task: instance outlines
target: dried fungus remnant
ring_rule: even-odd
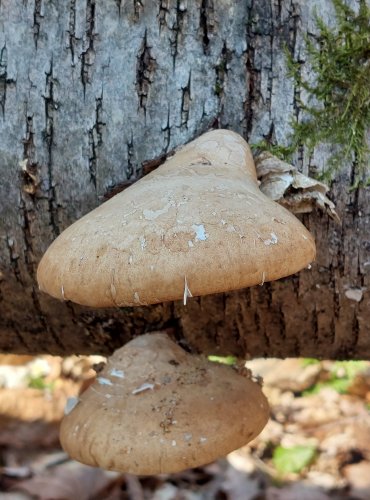
[[[47,250],[38,268],[38,281],[41,289],[57,298],[95,307],[143,305],[191,297],[243,288],[290,275],[306,267],[315,258],[315,244],[309,232],[291,213],[268,198],[259,190],[253,159],[248,145],[239,135],[227,130],[216,130],[207,133],[185,146],[153,172],[83,217],[64,231]]]
[[[266,424],[269,416],[268,404],[259,384],[228,366],[208,361],[205,357],[190,355],[163,334],[153,333],[138,337],[115,352],[100,375],[104,379],[110,380],[110,384],[95,382],[80,397],[78,404],[74,401],[61,425],[61,442],[64,449],[75,459],[89,465],[137,474],[171,473],[210,462],[245,444],[258,435]],[[124,372],[124,377],[113,375]]]

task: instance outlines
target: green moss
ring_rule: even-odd
[[[331,181],[340,170],[345,162],[353,161],[355,169],[354,187],[361,185],[370,185],[369,149],[366,140],[370,127],[370,8],[366,4],[366,0],[360,0],[358,14],[350,8],[341,0],[332,0],[335,8],[337,24],[332,30],[316,15],[316,22],[319,33],[315,44],[306,36],[307,61],[315,75],[314,83],[310,83],[303,78],[301,70],[302,62],[296,62],[290,52],[286,50],[288,69],[288,75],[293,78],[297,87],[306,92],[308,98],[303,102],[299,98],[298,103],[305,116],[302,122],[292,122],[293,132],[289,138],[289,146],[281,146],[265,140],[253,145],[251,149],[258,150],[265,149],[281,159],[287,161],[291,160],[292,154],[304,145],[308,148],[308,153],[312,154],[314,147],[321,143],[326,143],[334,146],[335,151],[329,159],[326,170],[321,175],[322,180]]]
[[[290,53],[287,53],[289,75],[295,80],[296,85],[308,93],[309,98],[306,103],[298,102],[307,117],[303,122],[293,124],[294,132],[291,138],[291,148],[294,150],[303,145],[307,146],[310,153],[318,143],[327,143],[335,146],[336,151],[331,157],[324,177],[329,181],[340,170],[344,162],[349,160],[354,162],[356,173],[355,185],[365,182],[369,183],[369,149],[365,140],[370,128],[370,8],[366,4],[366,0],[360,0],[359,11],[355,12],[345,4],[343,0],[332,0],[335,8],[337,26],[332,30],[316,15],[316,23],[319,30],[318,43],[314,43],[306,37],[306,48],[309,62],[316,77],[314,83],[310,83],[303,79],[301,73],[301,63],[294,61]],[[313,100],[314,104],[309,103]]]
[[[209,355],[208,358],[209,361],[224,364],[231,366],[233,366],[236,364],[237,360],[237,358],[233,356],[227,356],[225,357],[213,355]]]
[[[262,151],[268,151],[275,156],[280,159],[288,162],[292,160],[292,156],[294,152],[295,148],[291,146],[282,146],[277,144],[273,144],[265,139],[257,143],[250,144],[252,150],[255,155]]]
[[[312,365],[315,365],[320,363],[320,360],[319,360],[315,358],[303,358],[301,361],[302,366],[304,367]]]
[[[327,380],[319,382],[302,393],[305,396],[319,393],[323,388],[330,388],[341,394],[345,394],[354,381],[355,377],[360,373],[364,371],[369,367],[369,363],[365,361],[336,361],[331,367],[329,376]]]
[[[223,86],[220,84],[222,83],[216,82],[214,89],[214,91],[215,95],[220,96],[222,94],[223,90]]]
[[[291,447],[277,446],[274,450],[272,460],[277,471],[281,474],[298,473],[311,464],[317,456],[317,450],[315,446],[309,445],[298,445]]]
[[[33,376],[35,377],[30,377],[28,383],[28,387],[35,389],[42,390],[52,391],[54,388],[54,383],[52,382],[46,382],[43,377],[39,376]]]

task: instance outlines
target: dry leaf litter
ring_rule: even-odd
[[[271,406],[271,419],[261,435],[247,446],[212,464],[176,474],[150,477],[139,477],[92,468],[73,461],[59,448],[58,429],[67,398],[77,395],[89,385],[95,376],[94,368],[105,361],[100,357],[69,357],[65,359],[48,356],[35,357],[27,356],[0,355],[0,499],[10,500],[51,499],[79,500],[118,499],[153,500],[314,500],[337,499],[370,500],[370,362],[345,363],[296,359],[278,360],[274,359],[249,361],[247,366],[264,379],[264,389]]]

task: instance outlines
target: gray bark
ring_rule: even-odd
[[[230,128],[254,143],[266,136],[286,144],[292,117],[302,118],[296,101],[298,91],[285,74],[284,44],[304,61],[304,33],[315,36],[314,9],[329,23],[334,19],[331,0],[160,0],[129,0],[1,1],[0,11],[0,350],[8,352],[49,352],[54,354],[108,352],[138,333],[167,328],[180,340],[203,352],[232,353],[243,356],[303,356],[370,359],[370,208],[369,189],[348,190],[354,173],[350,164],[334,182],[331,194],[343,223],[340,227],[321,213],[303,217],[303,221],[317,238],[318,258],[311,268],[291,278],[241,291],[191,300],[186,307],[176,302],[145,308],[96,311],[69,303],[61,303],[39,293],[34,276],[40,257],[52,240],[68,225],[101,202],[112,186],[139,175],[142,162],[155,158],[214,126]],[[323,168],[327,154],[323,147],[309,159],[302,151],[295,161],[306,175]]]

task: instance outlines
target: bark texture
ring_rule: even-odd
[[[146,308],[95,311],[68,303],[61,303],[39,293],[34,279],[38,261],[50,242],[68,225],[101,202],[108,191],[118,183],[138,177],[142,163],[163,154],[214,126],[231,128],[252,142],[273,137],[283,144],[287,141],[292,116],[301,119],[294,83],[285,76],[285,44],[301,60],[305,60],[303,35],[315,36],[314,10],[327,22],[334,22],[331,0],[220,0],[124,0],[69,0],[64,2],[5,0],[0,1],[0,350],[7,352],[49,352],[54,354],[108,352],[134,336],[150,330],[167,329],[179,340],[200,351],[245,356],[309,356],[333,358],[370,358],[370,208],[369,189],[348,190],[353,174],[350,164],[333,184],[331,196],[343,221],[340,227],[321,213],[302,218],[317,239],[318,257],[311,269],[285,280],[232,293],[189,300],[187,307],[175,302]],[[309,159],[302,151],[296,161],[306,175],[323,168],[328,152],[322,147]]]

